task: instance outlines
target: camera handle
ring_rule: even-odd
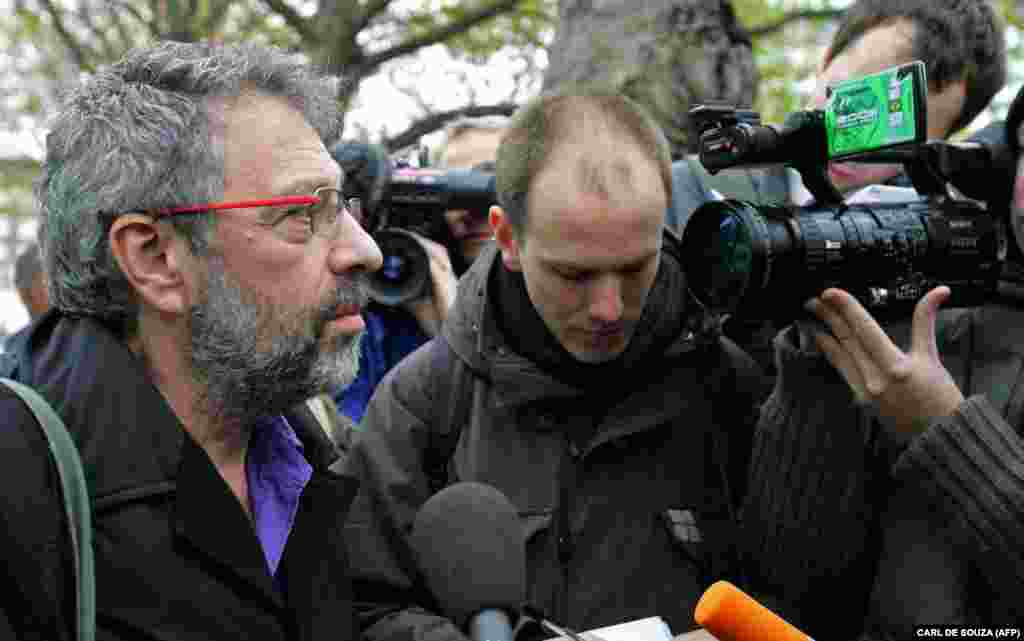
[[[817,163],[796,163],[789,165],[798,172],[804,184],[815,200],[818,205],[826,207],[834,207],[841,211],[845,208],[844,200],[841,194],[828,178],[827,167]]]

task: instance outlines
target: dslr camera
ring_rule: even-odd
[[[925,64],[914,62],[828,87],[824,108],[791,113],[781,127],[763,125],[757,112],[719,105],[697,105],[689,113],[699,135],[699,159],[711,174],[733,167],[784,164],[797,170],[813,197],[812,206],[760,205],[729,199],[704,203],[693,213],[681,235],[685,268],[694,297],[715,315],[787,323],[800,316],[803,302],[830,287],[843,288],[875,315],[892,318],[909,314],[918,300],[933,287],[946,284],[951,290],[950,306],[974,306],[994,298],[1007,252],[1007,229],[1010,198],[1016,163],[1007,145],[927,141]],[[905,201],[847,203],[828,179],[827,164],[834,160],[901,164],[918,195]]]
[[[396,306],[428,294],[431,286],[428,254],[412,233],[418,234],[446,246],[455,265],[461,260],[444,216],[447,210],[467,210],[471,215],[486,216],[490,206],[496,202],[495,179],[493,162],[468,170],[444,170],[412,167],[392,160],[380,146],[365,143],[341,142],[330,151],[345,173],[344,197],[361,199],[365,218],[363,224],[380,248],[383,256],[382,268],[369,277],[369,296],[381,305]]]

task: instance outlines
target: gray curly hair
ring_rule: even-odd
[[[41,207],[40,244],[53,305],[67,313],[101,318],[128,333],[134,332],[138,306],[130,285],[110,251],[107,235],[119,214],[216,201],[224,195],[224,165],[222,144],[213,121],[214,100],[250,90],[285,98],[299,110],[328,145],[341,134],[336,79],[320,73],[295,56],[276,49],[254,44],[225,45],[165,42],[150,48],[132,50],[120,61],[104,69],[67,94],[46,138],[46,160],[35,190]],[[172,218],[172,224],[196,255],[205,255],[216,220],[211,213]]]

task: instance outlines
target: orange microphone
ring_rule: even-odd
[[[721,641],[813,641],[813,639],[727,581],[718,581],[705,591],[697,604],[694,616],[697,623]]]

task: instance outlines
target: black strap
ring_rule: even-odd
[[[729,341],[714,336],[703,340],[700,348],[701,366],[707,397],[711,399],[711,419],[705,440],[705,494],[696,516],[703,539],[705,563],[705,582],[709,585],[718,580],[727,579],[739,585],[746,584],[741,548],[738,507],[745,489],[746,471],[752,439],[753,414],[756,410],[757,386],[762,378],[755,364]]]
[[[78,641],[93,641],[95,637],[95,586],[90,499],[84,473],[77,448],[63,422],[47,401],[30,387],[6,378],[0,378],[0,384],[5,385],[21,398],[33,414],[45,436],[58,473],[66,518],[73,549],[73,566],[75,577],[76,613],[75,630]]]

